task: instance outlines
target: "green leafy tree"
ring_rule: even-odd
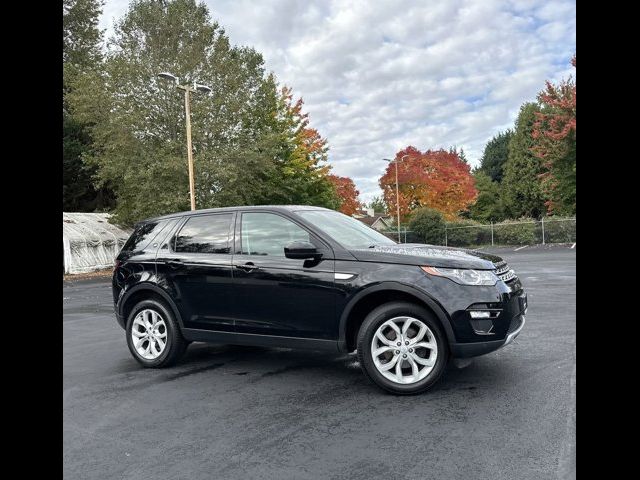
[[[327,140],[322,137],[316,129],[310,127],[309,115],[303,112],[303,99],[294,100],[291,87],[283,87],[279,93],[276,109],[276,124],[273,130],[277,138],[279,155],[275,159],[275,169],[269,183],[273,186],[266,190],[268,194],[267,203],[315,205],[338,209],[342,202],[330,177],[330,167],[327,162],[328,156]]]
[[[444,244],[445,221],[441,211],[426,207],[422,207],[412,211],[409,223],[409,229],[419,236],[425,243],[432,244]]]
[[[508,159],[504,168],[504,178],[502,183],[506,208],[510,218],[518,218],[524,216],[538,218],[546,212],[545,203],[547,199],[541,184],[541,175],[545,172],[542,160],[532,152],[533,142],[532,133],[536,119],[536,113],[540,111],[540,107],[535,103],[524,103],[521,108],[516,122],[514,134],[509,143],[508,152]]]
[[[478,191],[478,196],[474,204],[470,207],[469,212],[471,218],[480,222],[485,223],[492,221],[499,221],[505,218],[505,207],[502,197],[501,186],[498,182],[492,181],[491,177],[480,169],[473,173],[476,187]]]
[[[70,113],[67,98],[77,77],[87,71],[99,69],[102,59],[101,48],[102,34],[97,25],[102,9],[102,0],[63,0],[63,211],[83,211],[104,210],[113,205],[114,199],[111,190],[106,186],[96,189],[93,183],[95,169],[84,162],[83,157],[91,151],[92,140],[88,126]]]
[[[309,203],[338,206],[338,200],[321,164],[326,158],[326,146],[303,145],[309,138],[308,120],[303,114],[292,112],[273,75],[265,75],[263,57],[252,48],[232,46],[223,29],[211,19],[206,5],[190,0],[165,1],[136,0],[116,26],[101,72],[86,72],[76,80],[70,100],[75,116],[92,125],[94,149],[85,159],[96,167],[99,184],[112,183],[117,197],[115,220],[128,224],[149,216],[188,209],[189,195],[183,93],[172,84],[157,77],[158,72],[168,71],[178,76],[181,84],[197,81],[212,87],[212,95],[192,94],[191,109],[197,208],[250,204],[281,203]]]
[[[508,158],[508,147],[514,132],[509,129],[504,132],[501,132],[492,138],[486,145],[482,156],[480,160],[480,165],[479,169],[489,176],[492,181],[497,182],[501,182],[504,175],[504,166]]]
[[[379,196],[375,196],[367,205],[368,208],[372,208],[373,209],[375,213],[386,214],[387,212],[387,207],[385,203],[383,198]]]

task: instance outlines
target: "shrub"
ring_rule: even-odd
[[[517,220],[508,220],[494,225],[494,243],[497,245],[528,245],[538,243],[539,231],[540,231],[539,222],[533,223],[533,220],[528,218],[522,218]]]
[[[456,247],[463,246],[477,246],[479,242],[479,236],[483,227],[478,227],[479,222],[471,220],[461,220],[459,221],[447,223],[447,245]],[[466,228],[460,228],[462,227],[468,227]]]
[[[545,243],[571,243],[576,242],[576,222],[574,218],[569,219],[566,217],[557,217],[553,217],[545,218],[544,222],[545,232]]]
[[[412,214],[409,224],[409,229],[414,232],[424,243],[440,245],[444,245],[444,236],[445,222],[442,215],[439,211],[427,207],[423,207],[415,210]]]

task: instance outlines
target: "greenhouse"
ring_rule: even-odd
[[[63,228],[64,274],[71,274],[84,273],[112,267],[116,256],[130,234],[130,230],[123,229],[108,222],[110,215],[106,213],[63,213]]]

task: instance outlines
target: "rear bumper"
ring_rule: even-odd
[[[520,333],[524,327],[525,323],[525,315],[523,314],[514,318],[505,339],[492,341],[465,343],[456,343],[450,344],[451,353],[454,358],[468,358],[483,355],[497,350],[511,343]]]

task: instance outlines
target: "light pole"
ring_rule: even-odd
[[[191,87],[189,84],[181,85],[179,83],[179,77],[167,72],[162,72],[157,75],[158,77],[166,80],[173,81],[178,89],[184,90],[185,94],[185,108],[186,124],[187,146],[189,181],[191,211],[195,210],[195,190],[194,171],[191,133],[190,108],[190,93],[193,92],[210,93],[212,89],[205,85],[199,84],[194,81]]]
[[[398,243],[401,243],[400,232],[400,220],[399,197],[398,174],[398,161],[385,158],[381,160],[391,163],[395,163],[395,169],[396,191],[396,195],[397,217],[397,225],[398,239]],[[401,162],[402,160],[410,155],[405,154],[400,159]]]

